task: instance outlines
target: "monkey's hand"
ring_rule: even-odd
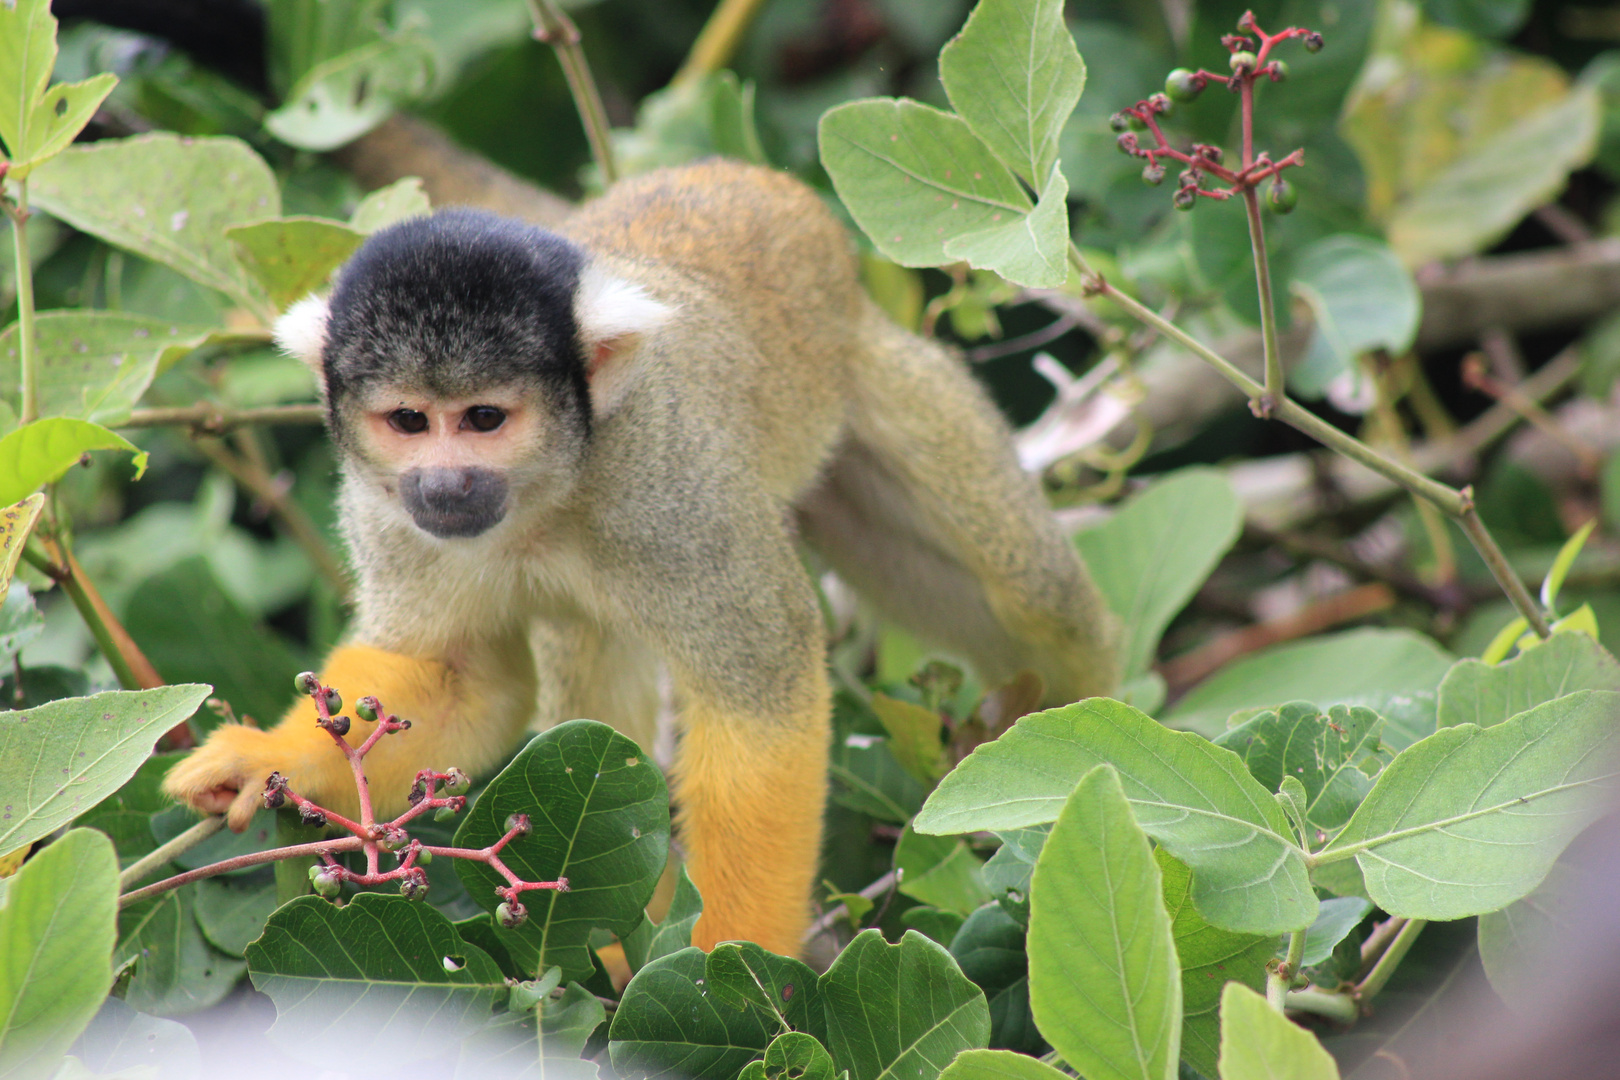
[[[507,732],[496,731],[483,712],[487,705],[481,695],[470,693],[449,667],[437,662],[355,645],[334,649],[319,678],[353,700],[365,695],[376,696],[388,711],[412,722],[412,729],[384,736],[367,756],[365,770],[378,816],[392,816],[404,810],[408,793],[417,769],[459,766],[472,771],[486,767],[492,756],[504,752]],[[241,725],[227,725],[213,731],[203,745],[170,769],[162,785],[166,794],[205,813],[226,813],[229,828],[242,832],[259,806],[265,782],[271,772],[281,772],[295,793],[353,820],[358,817],[358,797],[353,770],[329,733],[317,725],[318,711],[310,698],[300,697],[274,729],[261,730]],[[369,724],[353,719],[346,741],[356,746],[370,734]]]

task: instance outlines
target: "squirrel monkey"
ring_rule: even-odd
[[[716,160],[626,180],[571,217],[560,235],[480,212],[454,209],[380,230],[341,271],[329,299],[304,299],[277,324],[278,341],[319,372],[342,475],[341,514],[358,581],[353,639],[331,653],[320,678],[349,692],[373,694],[414,727],[379,744],[366,762],[380,813],[402,809],[412,776],[423,767],[488,771],[513,750],[539,709],[633,726],[657,700],[647,671],[661,660],[674,680],[681,736],[673,779],[680,834],[705,907],[694,942],[746,939],[796,956],[819,860],[831,708],[821,613],[794,544],[802,539],[894,622],[971,659],[989,681],[1036,669],[1053,704],[1114,689],[1114,622],[1031,479],[1020,472],[1000,415],[955,358],[891,323],[863,293],[849,236],[810,189],[780,172]],[[168,793],[244,829],[272,769],[309,797],[352,815],[355,797],[349,770],[303,700],[272,730],[226,725],[167,774]],[[537,675],[531,626],[552,627]]]

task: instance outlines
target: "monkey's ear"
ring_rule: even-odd
[[[327,299],[316,295],[310,295],[291,306],[274,324],[274,338],[277,345],[285,352],[303,361],[314,372],[324,394],[325,377],[323,359],[329,310]]]
[[[628,387],[632,359],[643,337],[664,324],[673,313],[673,309],[655,299],[640,285],[616,276],[592,264],[583,269],[575,303],[575,318],[585,349],[593,412],[600,417],[614,410]]]

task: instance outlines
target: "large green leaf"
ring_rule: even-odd
[[[1028,941],[1031,1003],[1040,1031],[1069,1065],[1091,1080],[1172,1080],[1177,1075],[1182,1027],[1181,981],[1170,917],[1162,901],[1162,879],[1146,834],[1137,824],[1114,768],[1101,764],[1086,774],[1066,803],[1044,847],[1034,873]]]
[[[9,852],[43,837],[99,803],[130,779],[152,751],[153,744],[165,731],[186,719],[211,692],[207,685],[176,685],[141,691],[115,691],[52,702],[29,710],[0,713],[0,791],[5,793],[0,818],[0,853]]]
[[[1166,723],[1214,738],[1227,728],[1228,717],[1243,710],[1273,708],[1287,701],[1306,700],[1325,708],[1335,704],[1364,705],[1386,718],[1383,741],[1396,751],[1434,731],[1434,691],[1454,660],[1430,638],[1408,630],[1360,629],[1275,647],[1230,664],[1192,690],[1162,717]]]
[[[511,842],[502,852],[503,862],[526,881],[570,880],[569,892],[531,891],[522,897],[530,915],[519,931],[502,934],[516,959],[535,974],[559,964],[566,978],[587,978],[595,971],[587,940],[592,928],[603,927],[622,937],[636,929],[667,860],[669,833],[668,791],[662,774],[635,742],[596,721],[575,719],[537,735],[489,785],[470,810],[455,835],[456,846],[482,848],[502,837],[509,814],[529,814],[533,831]],[[457,859],[456,869],[474,900],[492,911],[500,902],[493,890],[506,882],[485,864]]]
[[[1356,372],[1359,355],[1379,347],[1397,355],[1406,352],[1415,337],[1421,314],[1421,295],[1410,273],[1386,244],[1365,236],[1344,234],[1327,237],[1308,246],[1296,256],[1289,288],[1310,306],[1315,323],[1305,359],[1289,372],[1289,386],[1303,396],[1320,397],[1335,379]]]
[[[47,89],[57,55],[56,39],[57,21],[50,13],[49,0],[15,0],[10,4],[0,4],[0,138],[10,161],[9,178],[22,181],[37,164],[64,149],[89,120],[116,83],[117,76],[103,73],[85,81]]]
[[[990,1046],[1029,1053],[1040,1052],[1045,1043],[1035,1025],[1029,1002],[1029,987],[1025,928],[998,904],[987,904],[964,920],[948,947],[965,975],[985,992],[991,1023]]]
[[[245,143],[233,138],[187,138],[160,132],[72,147],[37,170],[30,188],[33,203],[84,232],[168,266],[199,283],[221,291],[264,317],[273,313],[262,290],[239,263],[223,230],[233,225],[280,215],[280,193],[270,167]]]
[[[1488,247],[1510,230],[1526,214],[1561,191],[1570,173],[1590,160],[1596,149],[1601,117],[1600,98],[1593,87],[1575,87],[1563,99],[1523,119],[1450,165],[1446,170],[1428,181],[1397,209],[1387,231],[1392,245],[1408,266],[1418,266],[1433,259],[1469,255]]]
[[[247,946],[261,934],[268,919],[278,905],[274,883],[270,882],[259,884],[242,884],[223,876],[198,882],[194,905],[194,913],[199,928],[210,945],[229,956],[243,957]]]
[[[1567,859],[1554,864],[1546,878],[1534,891],[1500,910],[1479,916],[1477,934],[1480,962],[1494,990],[1514,1007],[1534,1006],[1550,980],[1545,955],[1556,942],[1573,940],[1578,931],[1580,897],[1596,895],[1601,886],[1592,876],[1590,868]]]
[[[375,40],[323,61],[306,72],[287,95],[284,105],[265,116],[265,127],[279,139],[303,150],[329,151],[350,143],[387,118],[399,103],[426,91],[432,75],[432,48],[422,35],[406,33]]]
[[[264,290],[278,309],[283,309],[324,285],[334,270],[347,260],[365,239],[364,234],[343,223],[310,217],[290,217],[230,227],[226,231],[240,262]]]
[[[275,1002],[278,1018],[269,1033],[282,1045],[307,1060],[333,1055],[367,1061],[369,1069],[439,1054],[447,1041],[458,1039],[480,1028],[509,993],[502,974],[487,953],[463,940],[449,921],[430,905],[378,893],[358,893],[343,908],[313,896],[300,897],[279,908],[246,952],[252,983]]]
[[[1027,213],[985,228],[964,233],[946,240],[944,250],[951,261],[966,261],[976,269],[992,271],[1013,282],[1039,288],[1059,288],[1068,280],[1069,226],[1067,208],[1067,181],[1060,169],[1054,167],[1040,190],[1037,205]]]
[[[705,987],[706,957],[700,949],[690,947],[651,962],[638,971],[626,988],[609,1030],[611,1059],[615,1072],[627,1079],[700,1077],[724,1080],[737,1076],[748,1062],[761,1055],[781,1028],[772,1017],[759,1009],[739,1008],[733,1000],[710,994]]]
[[[1310,887],[1303,854],[1292,838],[1292,829],[1274,797],[1256,782],[1236,755],[1192,733],[1170,731],[1136,709],[1108,699],[1092,699],[1023,718],[998,740],[980,746],[941,782],[913,823],[918,832],[945,834],[1021,827],[1055,820],[1079,780],[1099,764],[1113,764],[1141,827],[1170,853],[1193,868],[1193,902],[1210,922],[1233,931],[1276,933],[1307,926],[1315,917],[1317,901]]]
[[[1336,705],[1325,713],[1309,702],[1294,702],[1260,713],[1217,738],[1214,743],[1240,754],[1252,775],[1269,790],[1278,792],[1284,777],[1293,776],[1306,791],[1305,820],[1320,829],[1329,830],[1343,826],[1373,785],[1373,776],[1391,757],[1381,750],[1380,736],[1385,723],[1378,714],[1364,707]]]
[[[192,1032],[180,1023],[143,1014],[116,997],[108,997],[72,1048],[71,1053],[98,1076],[143,1077],[151,1069],[154,1080],[199,1080],[201,1073],[200,1049]]]
[[[1583,689],[1620,690],[1620,663],[1586,633],[1565,631],[1513,659],[1492,666],[1470,658],[1458,662],[1440,683],[1437,721],[1442,728],[1466,722],[1487,727],[1550,700]]]
[[[940,77],[953,108],[1004,163],[1033,187],[1043,185],[1057,163],[1059,134],[1076,106],[1085,85],[1086,68],[1064,21],[1062,0],[980,0],[959,34],[943,48],[939,57]]]
[[[75,829],[33,856],[10,881],[0,913],[0,1076],[23,1079],[53,1075],[63,1054],[95,1014],[112,983],[111,955],[116,935],[117,860],[108,838],[91,830]]]
[[[821,157],[838,194],[853,217],[884,255],[903,266],[934,267],[953,261],[944,248],[949,239],[996,226],[1028,212],[1032,203],[1011,172],[989,151],[960,117],[910,100],[885,98],[849,102],[828,111],[820,121]]]
[[[1300,962],[1303,967],[1312,967],[1322,963],[1330,957],[1338,943],[1346,938],[1373,909],[1371,902],[1361,897],[1335,897],[1322,901],[1318,917],[1308,930],[1304,952]]]
[[[1310,1032],[1293,1023],[1268,1004],[1265,997],[1242,985],[1231,983],[1223,991],[1221,1006],[1221,1050],[1219,1068],[1221,1080],[1339,1080],[1339,1072],[1334,1060]]]
[[[751,942],[727,942],[716,946],[706,960],[705,978],[708,993],[723,1007],[754,1013],[765,1030],[806,1032],[818,1038],[825,1038],[826,1022],[815,971],[799,960],[774,954]]]
[[[674,895],[662,921],[656,924],[645,918],[635,931],[621,939],[627,960],[633,972],[652,960],[668,955],[690,946],[692,932],[702,912],[702,900],[683,863],[678,870]]]
[[[972,1050],[961,1053],[941,1075],[941,1080],[1061,1080],[1068,1075],[1035,1058],[1004,1050]]]
[[[1465,725],[1445,728],[1400,754],[1382,775],[1344,830],[1317,858],[1356,855],[1371,899],[1391,915],[1447,921],[1496,910],[1525,895],[1541,881],[1566,844],[1609,805],[1605,782],[1613,776],[1610,754],[1620,723],[1620,693],[1580,690],[1488,728]]]
[[[1161,849],[1154,853],[1162,876],[1164,907],[1169,916],[1179,966],[1182,1001],[1181,1057],[1206,1077],[1215,1075],[1219,1049],[1220,1028],[1218,1012],[1222,990],[1227,981],[1236,981],[1259,991],[1265,986],[1266,968],[1278,939],[1274,936],[1232,933],[1209,924],[1190,902],[1191,871]]]
[[[876,929],[863,931],[847,946],[819,981],[826,1012],[828,1045],[838,1069],[848,1071],[853,1080],[933,1080],[960,1051],[985,1047],[990,1033],[989,1013],[983,993],[961,973],[948,951],[915,931],[908,930],[897,945],[888,945]]]
[[[1033,828],[1000,830],[996,833],[1003,843],[982,868],[981,874],[986,886],[1005,912],[1027,927],[1029,886],[1035,863],[1049,831],[1049,826],[1038,826]]]
[[[1149,669],[1162,631],[1191,598],[1238,536],[1242,525],[1242,506],[1224,473],[1211,469],[1193,467],[1161,479],[1127,501],[1105,523],[1076,535],[1075,541],[1093,578],[1124,626],[1120,652],[1124,678],[1130,679]]]
[[[205,939],[195,917],[196,885],[189,885],[119,910],[119,943],[115,959],[120,966],[133,962],[134,970],[125,992],[125,1001],[144,1013],[172,1016],[194,1012],[217,1005],[234,987],[248,966],[241,960],[214,950]]]
[[[13,504],[59,478],[87,452],[104,449],[126,450],[133,453],[137,480],[144,471],[149,455],[121,436],[99,425],[82,420],[55,417],[39,420],[19,428],[0,438],[0,507]]]
[[[206,340],[210,330],[125,312],[67,310],[40,312],[36,318],[37,385],[40,415],[69,417],[107,425],[122,424],[159,371]],[[13,400],[18,392],[17,328],[15,323],[0,334],[0,397]]]

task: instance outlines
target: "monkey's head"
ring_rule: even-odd
[[[293,306],[276,325],[277,343],[312,366],[323,384],[329,430],[351,470],[387,502],[396,502],[420,530],[442,539],[478,536],[500,523],[514,506],[540,512],[567,497],[590,445],[593,423],[613,408],[628,357],[642,337],[662,323],[670,311],[633,284],[597,268],[579,247],[555,234],[479,211],[453,210],[392,225],[368,239],[341,272],[330,298],[310,297]]]

